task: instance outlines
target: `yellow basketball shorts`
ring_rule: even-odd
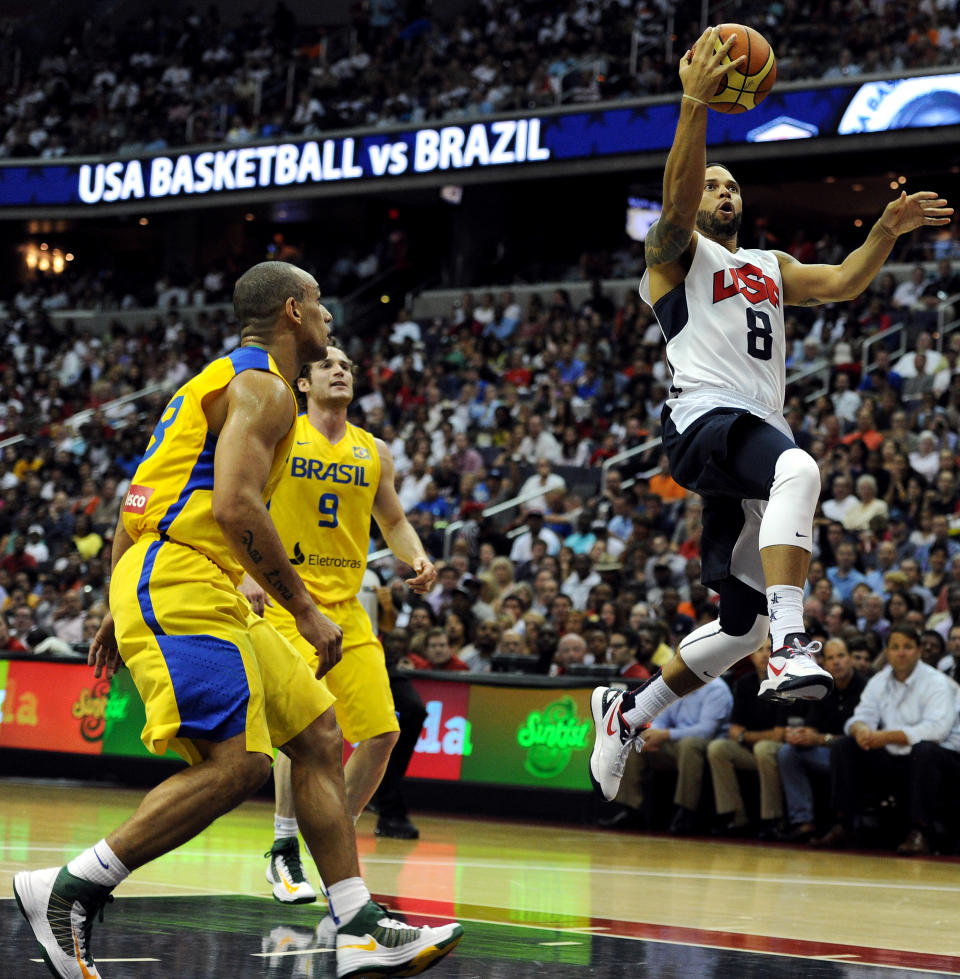
[[[273,756],[273,748],[286,744],[333,704],[334,695],[314,678],[303,657],[268,623],[256,616],[224,571],[197,550],[150,535],[141,539],[122,556],[111,578],[110,601],[120,653],[145,704],[146,722],[141,737],[149,752],[162,755],[169,746],[192,765],[202,760],[194,739],[221,742],[245,732],[247,750]]]
[[[341,661],[320,680],[336,698],[335,709],[338,722],[347,741],[356,743],[386,732],[399,730],[382,647],[373,632],[369,617],[358,600],[353,598],[330,605],[318,604],[319,610],[337,624],[343,630],[343,655]],[[297,631],[294,618],[285,610],[275,605],[266,608],[266,618],[303,656],[311,671],[316,671],[319,661],[316,651]]]

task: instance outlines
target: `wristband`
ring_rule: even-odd
[[[706,106],[709,104],[705,101],[685,93],[682,95],[682,99],[687,99],[695,103]]]

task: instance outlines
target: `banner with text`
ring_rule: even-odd
[[[408,770],[409,777],[440,781],[588,790],[587,762],[592,745],[589,703],[590,689],[559,689],[548,686],[518,688],[439,680],[415,674],[413,682],[424,703],[427,715]],[[143,706],[129,673],[123,669],[110,682],[95,679],[88,665],[0,659],[0,747],[140,758],[151,758],[139,737],[145,721]],[[164,757],[175,761],[179,757],[169,751]]]
[[[14,162],[0,164],[0,208],[73,207],[182,201],[205,202],[268,191],[287,191],[302,197],[325,187],[384,182],[407,176],[435,177],[444,184],[461,172],[498,170],[667,150],[671,144],[679,107],[673,100],[625,107],[610,106],[510,119],[334,136],[259,145],[83,162],[42,161],[30,164]],[[803,89],[775,90],[756,110],[738,115],[711,114],[707,142],[712,147],[960,125],[960,73]]]

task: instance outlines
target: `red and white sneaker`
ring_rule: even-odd
[[[599,790],[606,800],[611,801],[616,797],[624,771],[626,760],[631,750],[641,751],[644,741],[638,734],[633,732],[622,716],[621,709],[623,692],[608,687],[596,687],[591,694],[591,709],[595,730],[595,742],[589,764],[590,778],[595,788]]]
[[[767,670],[767,679],[760,684],[759,699],[780,701],[809,700],[813,701],[822,699],[833,689],[834,683],[832,676],[817,664],[814,655],[823,647],[820,642],[809,640],[804,634],[793,634],[787,638],[787,644],[771,653]]]

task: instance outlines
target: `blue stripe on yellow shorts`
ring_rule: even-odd
[[[150,594],[150,579],[162,541],[154,541],[148,548],[137,587],[137,593],[144,621],[154,633],[168,669],[181,720],[178,736],[184,738],[199,738],[220,742],[245,731],[249,690],[245,667],[239,650],[235,644],[208,634],[181,636],[168,636],[159,624]]]

